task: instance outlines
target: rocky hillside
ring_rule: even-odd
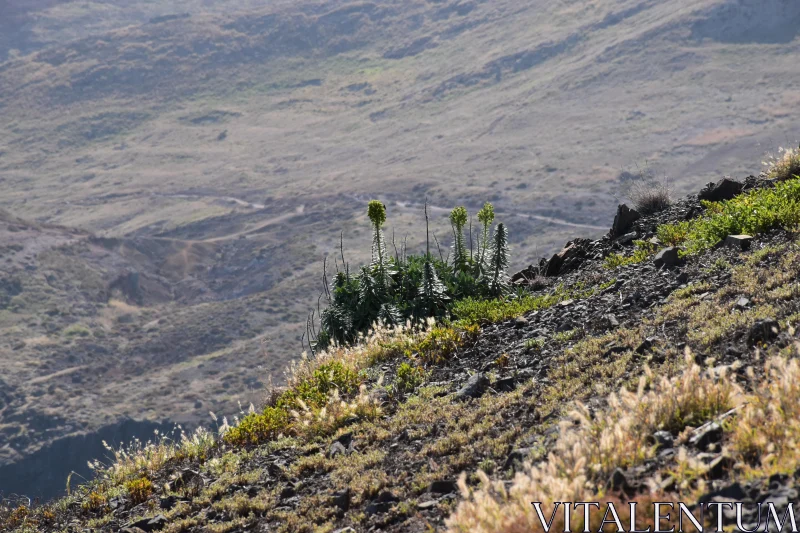
[[[620,206],[611,231],[599,240],[575,239],[553,257],[514,275],[515,293],[499,300],[465,300],[454,304],[455,320],[425,327],[381,328],[353,347],[336,347],[293,365],[287,389],[271,391],[264,406],[241,413],[235,420],[219,420],[216,429],[109,450],[116,458],[98,468],[98,478],[51,505],[31,509],[17,501],[7,501],[0,517],[12,531],[60,531],[66,528],[106,531],[445,531],[518,532],[536,530],[528,501],[706,501],[719,496],[738,501],[794,501],[799,493],[794,474],[800,465],[796,446],[800,367],[797,362],[796,327],[800,312],[800,249],[797,244],[800,204],[800,154],[790,150],[766,173],[740,182],[724,179],[657,212],[645,215]]]
[[[565,2],[501,0],[222,0],[0,0],[0,207],[26,220],[21,226],[55,225],[40,241],[34,228],[10,233],[0,221],[0,268],[8,284],[0,288],[0,369],[8,385],[0,435],[0,465],[18,464],[62,438],[110,430],[130,417],[151,422],[206,423],[209,409],[228,416],[257,398],[263,382],[281,380],[284,364],[298,351],[307,311],[317,306],[322,258],[337,256],[342,231],[348,262],[365,262],[370,239],[363,201],[377,197],[388,206],[398,242],[406,238],[411,251],[423,250],[422,201],[429,198],[432,231],[449,247],[447,213],[456,204],[474,211],[489,199],[510,229],[515,271],[577,234],[597,239],[639,172],[669,177],[678,193],[693,191],[724,169],[738,179],[759,171],[764,149],[797,138],[800,77],[796,68],[800,8],[795,0],[622,0]],[[0,476],[0,490],[32,492],[14,476]],[[65,470],[83,469],[83,456]],[[30,249],[14,252],[24,236]],[[163,401],[165,383],[175,391]]]
[[[86,462],[104,451],[81,444],[84,440],[122,442],[134,436],[150,435],[154,427],[171,428],[176,423],[193,425],[208,418],[208,412],[236,413],[239,404],[258,400],[270,373],[278,374],[285,363],[279,356],[270,361],[259,339],[269,337],[271,350],[288,353],[296,350],[295,331],[284,324],[306,314],[306,295],[298,295],[277,305],[270,291],[280,284],[281,270],[272,266],[275,247],[284,236],[278,229],[266,240],[193,241],[168,238],[99,238],[85,231],[31,222],[0,212],[0,329],[4,356],[0,360],[0,493],[24,493],[47,498],[63,493],[63,481],[71,470],[88,477]],[[144,432],[133,432],[131,419],[141,421]],[[257,375],[246,370],[272,364]]]

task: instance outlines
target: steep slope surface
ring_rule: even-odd
[[[467,306],[459,322],[432,332],[384,331],[354,349],[336,349],[298,368],[293,388],[260,412],[243,417],[216,442],[203,432],[174,446],[166,442],[120,455],[99,480],[57,504],[34,513],[6,508],[4,517],[15,526],[27,524],[54,531],[68,523],[115,531],[126,526],[168,531],[226,530],[291,531],[531,531],[528,493],[502,497],[509,486],[545,499],[571,498],[575,501],[707,501],[716,496],[750,502],[797,497],[797,479],[789,475],[800,463],[792,438],[800,429],[793,416],[797,386],[797,322],[800,317],[799,253],[796,230],[773,225],[754,237],[745,251],[739,244],[710,247],[663,265],[653,253],[637,257],[631,235],[643,242],[715,215],[720,207],[703,205],[694,194],[664,211],[629,224],[625,239],[574,240],[572,267],[555,277],[528,279],[528,312],[496,315]],[[783,183],[751,177],[743,185],[748,199],[776,187],[787,221],[799,222],[800,177]],[[290,421],[276,419],[282,402],[333,381],[340,388],[323,409],[292,413]],[[478,498],[458,492],[455,479],[463,471],[462,486],[476,492],[481,478],[492,477],[499,485]],[[764,412],[747,406],[764,401],[786,401],[783,426],[775,404]],[[446,330],[461,331],[455,345],[425,341]],[[414,384],[402,368],[410,363],[425,369]],[[611,268],[609,261],[616,253],[635,261]],[[347,392],[346,382],[355,378],[364,386],[360,393]],[[514,304],[486,303],[486,310],[518,309]],[[767,442],[749,438],[763,430],[775,431]],[[631,412],[649,421],[643,428],[631,425]],[[586,436],[581,448],[568,439],[575,433]],[[785,357],[764,366],[764,357]],[[343,368],[363,370],[348,377]]]
[[[246,405],[267,378],[281,379],[280,368],[298,351],[307,309],[314,307],[320,286],[319,258],[336,253],[342,229],[348,261],[360,262],[370,240],[361,206],[364,199],[379,197],[387,203],[398,240],[409,234],[409,248],[420,249],[423,200],[430,198],[437,236],[450,234],[445,214],[453,204],[474,208],[489,198],[510,227],[516,268],[529,264],[581,229],[600,236],[637,164],[671,177],[678,191],[694,190],[723,168],[740,177],[757,171],[764,148],[795,141],[798,119],[798,3],[788,0],[765,3],[748,0],[567,2],[465,1],[354,2],[344,0],[321,2],[64,2],[0,3],[0,32],[3,50],[20,49],[0,65],[0,205],[29,220],[78,228],[105,241],[82,238],[92,253],[107,253],[118,264],[91,279],[99,285],[92,299],[70,293],[64,315],[18,293],[15,307],[3,310],[0,343],[16,399],[4,412],[13,427],[1,461],[16,461],[58,437],[113,424],[125,416],[198,422],[211,407],[230,415],[239,399]],[[98,297],[127,268],[155,273],[164,298],[148,302],[124,300],[125,307]],[[71,410],[19,440],[29,408],[52,409],[63,401]],[[37,255],[17,266],[26,277],[58,266]],[[78,253],[76,272],[64,271],[61,284],[75,285],[91,261]],[[40,359],[52,351],[56,367],[70,372],[53,376]],[[154,401],[168,387],[179,389],[169,402]],[[16,378],[44,381],[19,386]],[[69,385],[69,403],[59,387]]]

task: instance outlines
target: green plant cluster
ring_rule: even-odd
[[[332,361],[321,366],[315,370],[310,378],[302,380],[293,388],[283,393],[276,401],[276,407],[290,409],[298,409],[300,400],[307,406],[313,408],[319,408],[325,405],[331,392],[337,389],[342,396],[349,396],[357,392],[364,379],[360,374],[340,361]]]
[[[437,257],[432,254],[429,239],[425,255],[407,255],[398,251],[393,256],[388,253],[383,230],[386,219],[386,208],[380,201],[370,201],[367,213],[372,225],[372,264],[363,266],[353,275],[347,267],[337,273],[328,296],[328,304],[320,316],[320,330],[312,341],[313,349],[324,349],[333,343],[350,344],[379,321],[387,325],[399,325],[409,320],[416,323],[430,317],[439,319],[450,318],[453,302],[466,298],[482,299],[499,297],[507,292],[508,282],[506,272],[509,262],[508,230],[501,222],[491,231],[495,216],[493,206],[487,202],[477,215],[480,226],[475,247],[467,246],[466,234],[469,215],[463,205],[453,209],[449,218],[453,233],[453,249],[446,259],[440,252]],[[469,243],[473,241],[470,226]]]
[[[480,324],[491,323],[518,317],[532,311],[549,307],[568,298],[568,293],[560,286],[554,293],[542,295],[526,295],[512,299],[493,299],[489,300],[472,298],[466,298],[455,303],[452,310],[457,325],[464,327],[470,324]]]
[[[603,263],[604,268],[609,269],[614,269],[623,266],[641,263],[658,250],[656,245],[648,241],[636,240],[634,242],[635,248],[634,253],[630,256],[625,256],[621,254],[613,253],[606,257]]]
[[[671,245],[681,245],[683,254],[693,254],[712,247],[729,235],[744,234],[754,235],[776,227],[795,228],[800,224],[800,179],[795,175],[793,179],[777,183],[774,187],[754,190],[726,201],[718,202],[703,202],[709,214],[697,219],[660,226],[657,230],[657,236],[661,241]]]
[[[283,392],[276,400],[272,406],[267,406],[261,413],[250,413],[243,418],[238,425],[229,429],[225,434],[226,442],[238,445],[256,444],[272,440],[289,430],[291,425],[290,412],[294,410],[307,409],[318,410],[325,406],[332,391],[337,390],[344,397],[353,396],[358,390],[364,379],[358,373],[340,361],[332,361],[317,368],[311,376],[298,382],[295,386]]]
[[[413,365],[407,362],[402,362],[397,368],[395,380],[393,385],[395,390],[400,393],[408,393],[412,392],[423,383],[426,377],[426,373],[424,369],[418,366]]]

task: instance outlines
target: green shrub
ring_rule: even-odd
[[[141,477],[128,481],[125,486],[132,502],[135,504],[143,503],[153,494],[153,486],[151,481],[145,477]]]
[[[424,382],[426,375],[425,370],[420,367],[412,365],[406,362],[402,362],[397,368],[394,386],[395,391],[402,393],[408,393],[413,391]]]
[[[681,244],[686,254],[696,253],[713,246],[729,235],[738,234],[747,234],[754,235],[776,227],[795,228],[800,222],[800,178],[777,183],[774,188],[758,189],[723,202],[704,202],[708,215],[690,221],[658,227],[658,234],[660,239],[671,244]]]
[[[276,407],[290,409],[295,409],[299,408],[298,400],[313,408],[320,408],[327,403],[330,393],[337,389],[342,396],[348,396],[357,392],[362,382],[360,374],[340,361],[333,361],[322,365],[314,371],[311,377],[300,381],[292,388],[283,393],[276,402]]]
[[[552,295],[526,295],[521,298],[511,299],[494,299],[490,300],[471,298],[465,298],[454,303],[452,310],[453,315],[456,320],[456,324],[461,326],[496,322],[518,317],[530,311],[549,307],[567,298],[566,291],[558,290]]]
[[[606,257],[604,261],[603,266],[608,269],[613,269],[622,266],[641,263],[657,251],[657,247],[655,244],[645,241],[638,240],[634,241],[635,247],[634,253],[630,256],[624,256],[620,254],[612,254]]]
[[[263,412],[249,414],[242,419],[237,426],[232,427],[225,432],[223,438],[226,443],[240,446],[252,444],[253,445],[275,439],[282,433],[286,431],[289,425],[289,414],[284,408],[272,407],[266,407]]]
[[[687,221],[682,221],[677,223],[658,226],[656,234],[659,240],[663,243],[670,246],[676,246],[685,240],[690,228],[690,223]]]
[[[493,238],[489,238],[490,228],[494,218],[494,208],[487,202],[477,215],[482,227],[477,236],[478,254],[467,248],[464,232],[469,216],[465,207],[461,206],[454,208],[449,217],[453,230],[453,259],[436,258],[430,251],[430,241],[425,254],[408,256],[396,248],[393,258],[387,253],[383,228],[386,218],[386,208],[380,201],[371,201],[367,209],[373,230],[372,263],[352,273],[347,265],[337,273],[327,294],[328,304],[320,315],[320,332],[314,337],[313,326],[309,328],[313,350],[324,349],[333,343],[350,344],[380,321],[388,325],[398,325],[408,321],[419,323],[430,317],[441,319],[450,318],[453,302],[466,298],[480,299],[507,294],[508,282],[506,273],[509,263],[508,230],[501,222],[497,225]],[[470,247],[473,240],[470,233]]]
[[[438,326],[431,329],[427,336],[412,350],[410,355],[417,358],[426,363],[440,363],[446,361],[462,347],[475,340],[480,330],[478,325],[463,325],[460,327]]]
[[[63,330],[63,335],[67,337],[87,337],[91,336],[91,330],[87,327],[81,324],[74,324],[69,326]]]
[[[525,341],[525,345],[526,350],[529,350],[537,352],[541,350],[544,346],[545,342],[543,338],[533,338]]]

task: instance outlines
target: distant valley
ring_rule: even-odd
[[[370,237],[365,202],[377,197],[388,205],[388,235],[418,251],[424,244],[422,203],[430,202],[434,230],[444,247],[451,243],[445,210],[463,204],[473,213],[488,199],[511,230],[513,268],[525,267],[577,236],[600,237],[638,173],[669,179],[676,196],[696,190],[728,168],[737,179],[762,170],[752,164],[777,146],[798,144],[800,116],[800,4],[792,0],[645,0],[522,2],[509,0],[307,1],[52,1],[0,2],[0,337],[0,468],[20,463],[62,439],[111,430],[127,419],[170,425],[213,424],[208,411],[230,418],[260,400],[270,379],[280,384],[285,363],[299,355],[308,312],[316,307],[322,287],[322,260],[334,269],[342,252],[353,265],[368,258]],[[0,491],[36,493],[38,485],[0,479]]]

